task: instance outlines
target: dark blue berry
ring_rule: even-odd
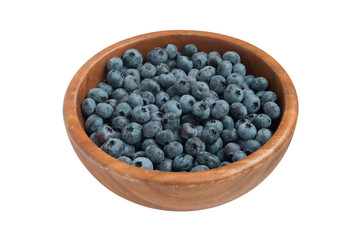
[[[138,50],[134,49],[129,49],[125,51],[122,58],[123,59],[123,63],[126,67],[133,68],[134,68],[141,64],[143,60],[143,56],[142,55]]]
[[[243,91],[239,86],[234,84],[229,84],[224,91],[224,100],[225,100],[230,104],[234,103],[235,102],[242,102],[244,95]]]
[[[163,150],[162,150],[158,147],[155,145],[150,145],[144,150],[145,154],[145,155],[154,165],[158,164],[163,160],[165,156]]]
[[[173,73],[176,79],[181,79],[186,77],[187,75],[184,70],[177,68],[173,68],[171,71],[172,75]]]
[[[178,50],[176,45],[172,44],[167,44],[165,47],[165,51],[167,52],[169,60],[170,59],[172,59],[176,57],[177,55]]]
[[[174,132],[175,131],[180,128],[180,120],[176,113],[170,112],[167,113],[165,113],[163,117],[161,123],[162,121],[163,127],[164,129],[168,129]]]
[[[95,100],[91,98],[86,98],[82,103],[81,107],[82,113],[84,117],[88,117],[89,116],[95,112],[96,104]]]
[[[138,88],[140,85],[140,81],[135,77],[131,75],[129,75],[124,78],[123,85],[124,89],[128,91],[129,92],[131,92]]]
[[[208,118],[209,118],[210,114],[210,109],[209,105],[205,102],[203,102],[199,101],[194,104],[192,109],[192,113],[195,118],[199,120],[204,120]]]
[[[210,79],[216,74],[216,69],[214,67],[210,66],[206,66],[202,68],[201,68],[198,73],[197,72],[196,78],[198,81],[202,81],[208,83],[209,83]]]
[[[166,92],[160,91],[155,95],[155,102],[156,106],[160,107],[159,108],[168,101],[170,100],[170,97]]]
[[[170,112],[174,113],[179,117],[182,113],[182,109],[180,103],[174,100],[170,100],[168,101],[164,104],[162,110],[163,108],[164,113],[170,113]]]
[[[177,79],[174,83],[174,88],[177,94],[177,95],[181,96],[189,93],[191,89],[191,85],[190,82],[185,79]]]
[[[140,75],[144,78],[151,78],[155,76],[156,72],[156,67],[152,64],[148,62],[141,66],[139,73],[140,71]]]
[[[190,138],[198,136],[197,135],[197,130],[195,129],[195,125],[191,123],[183,123],[180,128],[180,133],[182,138],[186,140]]]
[[[114,138],[110,138],[112,139],[108,139],[100,148],[105,152],[113,157],[117,158],[121,156],[123,152],[124,148],[124,143],[120,139]]]
[[[240,58],[239,54],[233,51],[228,51],[224,53],[222,57],[224,60],[228,60],[229,61],[233,64],[239,63],[241,62],[241,58]]]
[[[107,141],[109,139],[113,138],[115,134],[115,132],[112,127],[111,128],[108,124],[104,124],[98,128],[96,132],[96,135],[99,141],[103,143]]]
[[[168,55],[165,49],[158,47],[154,47],[149,53],[147,57],[147,58],[152,64],[156,65],[160,63],[165,63],[167,61],[168,57]]]
[[[191,95],[186,94],[186,95],[181,96],[179,100],[180,105],[181,105],[183,115],[184,114],[191,113],[192,108],[196,101],[196,99]]]
[[[87,95],[87,98],[92,98],[95,102],[99,103],[102,102],[106,102],[108,99],[108,95],[105,90],[104,90],[100,88],[94,88],[90,89]]]
[[[158,145],[154,139],[152,138],[148,138],[144,140],[141,145],[141,149],[144,151],[148,146],[153,145],[158,146]]]
[[[281,110],[277,103],[273,102],[267,102],[266,104],[265,102],[263,109],[266,114],[272,119],[274,120],[279,118],[281,114]]]
[[[90,135],[95,132],[96,132],[98,128],[102,125],[103,125],[104,122],[102,118],[96,114],[91,114],[86,120],[84,126],[85,130],[88,135]]]
[[[269,85],[269,83],[267,79],[263,77],[257,77],[255,78],[250,82],[249,87],[256,92],[261,91],[263,91],[267,89]]]
[[[262,145],[263,145],[271,138],[272,134],[273,133],[269,130],[270,129],[264,128],[258,130],[256,136],[255,135],[255,140],[256,140]]]
[[[205,143],[206,144],[211,144],[215,142],[220,137],[220,133],[219,129],[213,126],[205,126],[203,129],[201,134],[200,137]]]
[[[132,115],[132,110],[131,106],[127,103],[122,103],[124,102],[117,104],[114,111],[114,115],[115,117],[119,116],[126,117],[126,118]]]
[[[193,167],[193,161],[194,161],[192,156],[187,154],[181,154],[183,155],[176,156],[173,160],[172,162],[173,168],[176,171],[190,171]]]
[[[233,73],[237,73],[240,74],[245,77],[246,73],[246,69],[245,65],[244,65],[241,63],[237,63],[233,65]]]
[[[143,106],[136,106],[132,111],[132,119],[139,123],[145,123],[150,120],[151,116],[149,109]]]
[[[108,83],[103,81],[101,82],[97,85],[97,87],[102,89],[109,95],[107,96],[111,96],[113,91],[113,87]]]
[[[199,153],[205,151],[206,147],[205,143],[199,138],[197,137],[192,137],[187,140],[185,144],[185,152],[191,155],[191,156],[195,156]]]
[[[220,134],[221,139],[222,139],[225,144],[232,142],[236,142],[238,140],[238,136],[237,131],[235,128],[227,128],[229,129],[224,129]]]
[[[232,158],[235,153],[236,152],[240,150],[241,150],[239,145],[235,143],[229,143],[225,145],[224,150],[224,154],[228,159],[232,159]]]
[[[98,103],[96,106],[95,110],[96,114],[105,119],[106,119],[111,117],[114,111],[114,109],[110,104],[106,103]]]
[[[242,119],[246,117],[247,113],[247,109],[243,104],[239,102],[234,102],[236,103],[232,103],[230,107],[230,112],[234,119]]]
[[[212,77],[209,82],[209,88],[214,91],[218,94],[223,94],[224,91],[226,87],[226,81],[224,77],[220,75],[216,75]]]
[[[232,84],[233,84],[237,85],[241,87],[244,82],[244,76],[243,76],[238,73],[233,73],[231,74],[227,77],[226,82],[227,85]]]
[[[232,158],[231,159],[232,162],[235,162],[243,159],[247,156],[246,153],[240,150],[239,150],[234,153]]]
[[[132,160],[128,157],[124,156],[119,156],[121,157],[116,158],[122,162],[127,163],[125,164],[130,164],[131,165],[132,164]]]
[[[211,116],[215,119],[221,119],[225,117],[228,114],[229,110],[229,105],[227,101],[223,100],[217,100],[211,107]]]
[[[186,73],[188,73],[193,67],[193,63],[189,57],[185,56],[178,56],[177,59],[177,68],[181,69]]]
[[[266,114],[264,113],[260,113],[262,114],[258,114],[253,118],[252,123],[257,129],[265,128],[269,128],[271,126],[272,122],[271,118]]]
[[[134,144],[139,143],[142,139],[142,130],[143,130],[141,125],[135,122],[131,122],[125,126],[121,132],[121,137],[123,141],[129,144]]]
[[[193,54],[197,53],[197,47],[193,44],[186,44],[183,49],[182,53],[183,55],[191,57]]]
[[[173,85],[176,80],[176,76],[171,72],[169,73],[164,73],[159,76],[159,83],[161,87],[166,88],[167,88]]]
[[[261,145],[258,141],[254,139],[249,139],[251,140],[243,140],[239,141],[239,145],[240,144],[243,151],[248,155],[252,154],[254,152],[260,148],[261,146]]]
[[[220,62],[217,67],[217,73],[218,75],[222,75],[225,79],[226,78],[232,73],[232,67],[233,67],[231,62],[227,60],[224,60]]]
[[[207,60],[208,65],[215,67],[217,67],[220,62],[222,62],[223,59],[222,59],[220,54],[216,51],[215,51],[208,53],[208,62]]]
[[[232,117],[228,116],[224,116],[221,120],[221,121],[223,125],[224,129],[234,128],[234,121]]]
[[[209,169],[210,168],[205,165],[198,165],[194,167],[189,171],[191,172],[195,172],[209,170]]]
[[[181,143],[174,141],[173,141],[164,146],[164,150],[165,156],[172,159],[179,155],[181,155],[183,152],[183,145]]]
[[[152,120],[145,124],[143,129],[143,133],[146,138],[151,138],[155,137],[158,132],[162,130],[162,123],[160,121]]]
[[[194,54],[193,53],[191,60],[192,58],[193,66],[196,69],[200,69],[204,67],[207,63],[207,54],[204,52],[198,52]]]
[[[112,57],[107,63],[106,67],[108,71],[115,70],[120,70],[123,66],[123,62],[121,58],[119,57]]]
[[[252,139],[256,136],[257,130],[255,126],[253,124],[249,123],[243,123],[242,125],[241,123],[238,129],[238,134],[241,139],[248,140]]]
[[[123,74],[118,70],[112,70],[108,72],[107,76],[107,80],[112,87],[115,88],[119,88],[123,86],[124,78]]]
[[[198,100],[200,100],[204,98],[209,96],[210,90],[208,84],[204,82],[200,81],[198,81],[191,85],[191,92],[192,96],[193,96]]]
[[[138,157],[133,160],[132,165],[133,166],[145,169],[152,170],[154,169],[153,166],[152,162],[147,158],[145,157]]]
[[[223,142],[221,138],[218,138],[214,143],[206,145],[206,150],[211,153],[214,154],[216,154],[223,146]]]
[[[243,104],[246,108],[248,113],[254,113],[258,112],[261,107],[261,102],[259,97],[254,94],[250,94],[250,95],[245,96],[242,102]]]
[[[196,157],[196,162],[200,165],[205,165],[211,169],[219,167],[220,163],[220,159],[215,155],[205,151],[198,153]]]
[[[170,67],[165,63],[161,63],[157,65],[156,66],[156,75],[160,76],[161,74],[165,73],[169,73],[170,71]]]
[[[161,161],[158,165],[155,166],[155,170],[168,172],[172,172],[173,169],[172,164],[172,159],[166,158],[165,159]]]
[[[164,146],[173,141],[174,141],[174,132],[169,129],[165,129],[160,131],[156,134],[155,139],[157,143]]]

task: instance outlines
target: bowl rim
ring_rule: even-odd
[[[295,130],[298,113],[298,101],[296,91],[290,78],[286,72],[278,62],[268,54],[262,50],[245,41],[229,36],[217,33],[211,32],[192,30],[167,30],[147,33],[135,36],[118,42],[107,47],[96,54],[85,63],[76,73],[69,84],[65,94],[63,105],[63,114],[65,126],[68,136],[72,144],[76,146],[79,151],[86,156],[87,160],[92,161],[101,168],[111,172],[119,177],[126,178],[132,181],[137,181],[160,184],[171,186],[191,186],[222,181],[245,173],[260,166],[266,162],[271,160],[271,155],[282,147],[292,136]],[[138,42],[145,38],[153,38],[171,36],[171,35],[196,36],[215,38],[235,44],[243,47],[259,56],[281,80],[281,88],[285,94],[281,120],[271,139],[255,152],[240,161],[235,162],[225,166],[204,171],[194,172],[166,172],[143,169],[124,163],[109,155],[104,152],[96,145],[91,140],[86,134],[77,116],[77,91],[88,72],[96,63],[118,48]]]

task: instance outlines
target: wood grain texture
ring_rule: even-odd
[[[75,75],[69,85],[64,98],[63,113],[66,130],[73,148],[81,161],[94,177],[110,190],[122,197],[136,203],[149,207],[166,210],[186,211],[210,208],[223,204],[239,197],[251,190],[264,180],[280,162],[290,143],[295,129],[298,112],[298,102],[296,92],[290,78],[283,68],[267,53],[244,41],[220,34],[198,31],[177,30],[149,33],[121,41],[104,49],[85,63]],[[83,129],[84,124],[80,106],[88,91],[105,78],[105,67],[108,60],[115,56],[122,56],[125,51],[130,48],[136,48],[144,55],[154,47],[163,46],[169,43],[175,43],[181,50],[185,44],[193,43],[197,46],[199,51],[218,51],[222,53],[231,50],[239,53],[243,64],[247,67],[247,73],[257,76],[264,76],[269,80],[271,89],[279,96],[279,103],[283,112],[279,125],[272,138],[257,151],[241,161],[236,162],[226,166],[206,171],[186,173],[180,172],[163,172],[140,169],[121,162],[106,154],[91,141]]]

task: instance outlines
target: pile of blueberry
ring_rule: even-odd
[[[144,61],[141,53],[135,49],[129,49],[120,57],[112,57],[106,64],[107,75],[106,79],[90,90],[81,106],[82,113],[85,119],[85,131],[93,142],[108,154],[121,161],[142,168],[163,171],[201,171],[220,167],[242,159],[257,150],[271,137],[277,126],[281,113],[276,94],[268,89],[269,83],[266,78],[246,74],[246,68],[241,62],[239,54],[233,51],[227,51],[222,55],[216,51],[208,53],[199,51],[194,44],[187,44],[180,52],[175,44],[168,44],[162,48],[158,47],[151,50]]]

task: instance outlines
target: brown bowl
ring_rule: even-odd
[[[217,206],[238,198],[255,187],[267,177],[277,165],[285,153],[290,143],[296,126],[298,111],[298,103],[295,89],[287,73],[273,58],[263,51],[244,41],[227,36],[208,32],[179,30],[181,31],[164,31],[145,34],[127,39],[110,46],[98,53],[83,65],[73,78],[69,85],[64,99],[63,112],[66,130],[71,143],[80,160],[96,179],[109,189],[120,196],[133,202],[149,207],[158,209],[183,211],[204,209]],[[132,48],[136,48],[144,55],[154,47],[163,46],[169,43],[174,43],[181,50],[185,44],[194,43],[203,52],[217,51],[221,53],[231,50],[240,53],[242,63],[247,67],[247,74],[266,77],[270,83],[270,89],[278,95],[278,101],[282,111],[281,120],[271,139],[258,150],[244,159],[223,167],[199,172],[164,172],[142,169],[123,163],[107,154],[94,144],[86,134],[84,130],[84,121],[81,111],[81,104],[89,90],[94,87],[105,78],[105,67],[108,60],[115,56],[122,56],[125,50]]]

